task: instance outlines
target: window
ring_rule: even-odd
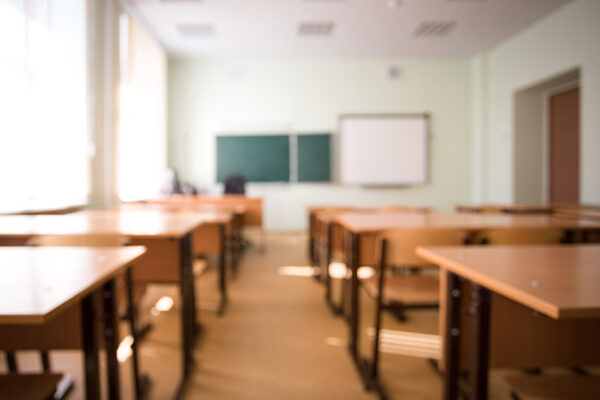
[[[167,59],[165,53],[146,31],[128,15],[122,15],[120,22],[120,98],[118,156],[118,190],[120,199],[126,201],[145,199],[154,197],[159,193],[166,167],[166,79]]]
[[[0,0],[0,184],[2,191],[0,198],[0,212],[56,208],[86,203],[89,190],[87,81],[86,66],[86,0]]]

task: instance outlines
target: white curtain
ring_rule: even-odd
[[[86,0],[0,0],[0,188],[0,211],[54,208],[86,203],[89,192],[88,131],[86,37]]]
[[[167,58],[164,51],[140,25],[128,15],[122,15],[120,23],[120,65],[121,71],[119,108],[118,177],[119,198],[125,201],[151,198],[159,194],[166,166],[166,130],[166,90]]]

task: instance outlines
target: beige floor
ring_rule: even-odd
[[[343,400],[376,399],[374,395],[363,390],[346,348],[347,327],[341,319],[333,316],[325,305],[323,287],[312,278],[280,275],[277,268],[284,266],[307,266],[306,236],[302,234],[272,234],[265,236],[264,252],[253,246],[245,253],[238,278],[229,283],[230,302],[225,315],[219,317],[210,309],[217,297],[214,268],[210,268],[197,279],[199,298],[199,317],[205,329],[195,348],[194,356],[197,362],[185,391],[184,399],[339,399]],[[154,328],[141,344],[141,368],[150,375],[152,382],[147,399],[170,399],[180,375],[179,328],[179,301],[176,288],[171,286],[153,286],[147,294],[145,318],[153,322]],[[391,399],[439,399],[441,395],[441,379],[425,360],[392,354],[383,354],[381,370],[383,384]],[[410,312],[408,323],[400,324],[390,317],[385,319],[385,328],[435,333],[437,329],[437,311],[421,311]],[[81,382],[81,354],[76,351],[52,352],[52,363],[57,370],[70,372],[75,377],[76,387],[69,398],[78,399],[82,397]],[[176,306],[170,311],[150,316],[149,307],[163,295],[173,296]],[[509,399],[508,392],[499,373],[492,376],[492,399]],[[371,325],[373,303],[363,295],[361,333]],[[39,368],[36,353],[20,352],[19,364],[25,371]],[[124,362],[122,370],[123,398],[131,398],[130,363]],[[367,341],[362,341],[363,354],[369,349]],[[5,369],[1,360],[0,370]]]

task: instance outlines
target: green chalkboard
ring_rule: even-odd
[[[290,170],[290,148],[288,135],[257,135],[245,136],[217,136],[217,180],[222,183],[227,176],[237,174],[243,176],[247,182],[289,182]]]
[[[330,164],[331,144],[331,134],[299,134],[297,137],[298,173],[298,182],[328,182],[331,178]]]

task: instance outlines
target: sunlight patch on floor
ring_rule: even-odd
[[[279,275],[287,276],[310,277],[318,275],[320,269],[310,266],[282,266],[277,269]]]
[[[346,343],[347,342],[343,339],[335,337],[328,337],[324,340],[327,345],[336,346],[340,347],[345,345]]]

